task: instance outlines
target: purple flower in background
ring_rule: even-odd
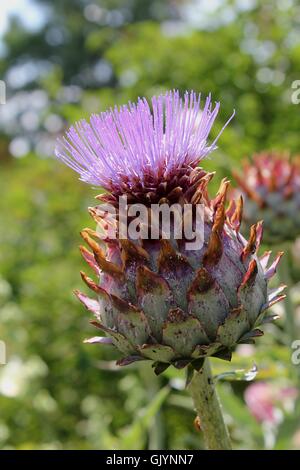
[[[140,185],[153,188],[161,182],[171,179],[182,168],[193,168],[212,151],[216,148],[216,143],[220,135],[234,114],[229,119],[213,142],[209,145],[207,141],[211,129],[220,107],[220,103],[216,103],[213,108],[210,95],[206,99],[203,109],[201,109],[201,95],[194,92],[186,92],[182,99],[178,91],[170,91],[165,94],[151,99],[151,107],[145,98],[139,98],[136,104],[131,103],[91,116],[89,124],[85,119],[78,122],[68,130],[65,137],[59,141],[56,150],[56,156],[78,173],[81,180],[96,186],[101,186],[110,191],[117,192],[125,186],[129,191]]]
[[[250,385],[245,392],[245,401],[252,415],[256,418],[258,422],[267,423],[274,425],[278,424],[282,418],[282,410],[287,410],[291,408],[298,395],[298,390],[294,387],[277,387],[272,384],[264,382],[258,382]]]

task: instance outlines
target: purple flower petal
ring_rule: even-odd
[[[150,175],[158,182],[170,176],[175,171],[183,166],[194,167],[212,151],[216,148],[216,143],[220,135],[233,116],[228,120],[215,140],[210,146],[207,141],[211,129],[220,107],[220,103],[216,103],[213,109],[210,94],[206,99],[202,110],[200,106],[201,95],[194,92],[186,92],[182,99],[177,91],[175,90],[151,99],[151,107],[145,98],[139,98],[137,103],[131,103],[96,115],[92,115],[89,122],[83,120],[78,122],[68,130],[65,136],[58,143],[55,152],[56,156],[80,175],[81,180],[96,186],[101,186],[108,190],[120,190],[125,180],[128,187],[134,187],[137,181],[142,184],[145,178]]]

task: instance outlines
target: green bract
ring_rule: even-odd
[[[258,258],[257,253],[262,238],[262,223],[257,223],[251,227],[249,241],[245,240],[239,232],[242,216],[242,200],[232,203],[225,209],[228,182],[224,179],[215,198],[210,200],[207,193],[207,186],[212,176],[198,168],[189,173],[182,187],[178,186],[161,198],[164,203],[176,200],[180,205],[188,202],[194,205],[201,203],[205,208],[204,244],[199,250],[186,250],[184,240],[165,239],[136,241],[106,238],[105,243],[93,230],[85,229],[81,234],[93,252],[81,247],[82,254],[97,276],[96,282],[82,272],[83,279],[96,295],[94,300],[77,291],[78,299],[96,316],[92,324],[107,335],[86,340],[91,343],[111,343],[123,354],[118,365],[125,365],[141,359],[152,360],[157,374],[172,364],[179,369],[190,364],[196,369],[200,368],[205,357],[214,356],[230,360],[232,352],[238,343],[252,342],[264,333],[256,327],[274,317],[266,317],[266,311],[269,306],[282,299],[283,285],[275,290],[268,290],[268,281],[274,274],[282,253],[278,254],[272,265],[268,267],[269,252]],[[104,231],[109,228],[100,206],[90,211],[94,218]],[[112,195],[103,195],[100,199],[116,203]]]

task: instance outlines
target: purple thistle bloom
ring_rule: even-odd
[[[127,188],[133,188],[138,184],[148,184],[150,176],[153,186],[169,178],[181,168],[193,168],[212,151],[216,148],[216,143],[223,130],[232,118],[234,113],[227,122],[211,145],[207,143],[208,136],[220,107],[219,101],[212,109],[211,96],[207,96],[203,110],[200,106],[201,95],[194,92],[186,92],[182,99],[177,91],[170,91],[165,94],[151,99],[151,108],[145,98],[139,98],[136,104],[130,102],[126,105],[112,109],[106,112],[92,115],[89,123],[84,120],[78,122],[68,130],[65,137],[59,141],[55,151],[56,156],[79,174],[82,181],[105,188],[110,191],[119,191],[125,183]]]
[[[209,145],[207,140],[220,106],[218,102],[213,108],[209,95],[200,109],[200,95],[188,91],[181,99],[178,90],[151,99],[150,105],[145,99],[91,117],[90,122],[82,121],[71,128],[56,149],[57,156],[79,173],[82,180],[109,190],[95,197],[101,202],[88,210],[97,225],[97,230],[83,229],[81,236],[90,249],[80,245],[82,256],[97,277],[96,281],[81,271],[81,278],[97,297],[92,298],[76,290],[76,296],[95,317],[92,324],[107,335],[91,338],[88,343],[109,344],[119,350],[121,356],[116,364],[124,366],[139,360],[150,360],[157,375],[171,365],[179,369],[187,366],[199,372],[209,355],[230,360],[233,349],[240,343],[246,342],[264,334],[257,326],[273,317],[264,318],[265,309],[284,298],[281,294],[284,286],[269,291],[267,282],[274,275],[282,253],[267,267],[270,251],[258,259],[257,253],[262,237],[262,221],[252,226],[249,240],[244,239],[239,230],[242,220],[242,199],[227,206],[228,181],[223,179],[215,198],[210,199],[208,185],[214,173],[208,173],[196,165],[215,148],[217,140],[230,118],[214,141]],[[199,400],[202,409],[207,408],[207,402]],[[222,448],[217,439],[215,448]],[[199,216],[199,203],[203,210]],[[193,242],[192,247],[187,244],[188,240]]]

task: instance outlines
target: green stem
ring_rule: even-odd
[[[224,421],[218,396],[217,395],[210,366],[209,360],[205,359],[202,369],[195,374],[189,386],[189,389],[192,396],[197,413],[200,419],[200,424],[203,434],[206,447],[209,450],[231,450],[231,444],[227,428]]]
[[[152,425],[148,432],[148,450],[160,450],[164,448],[165,444],[165,432],[164,423],[161,410],[159,410],[154,417]],[[150,402],[157,394],[161,388],[160,378],[154,376],[152,368],[148,367],[144,364],[140,371],[145,388],[147,396],[147,400]]]
[[[298,339],[296,324],[295,326],[295,315],[294,308],[291,296],[292,279],[290,273],[291,258],[290,247],[286,244],[283,250],[284,254],[279,264],[278,273],[279,278],[282,283],[288,285],[285,291],[286,297],[284,301],[285,314],[286,330],[291,340]]]

